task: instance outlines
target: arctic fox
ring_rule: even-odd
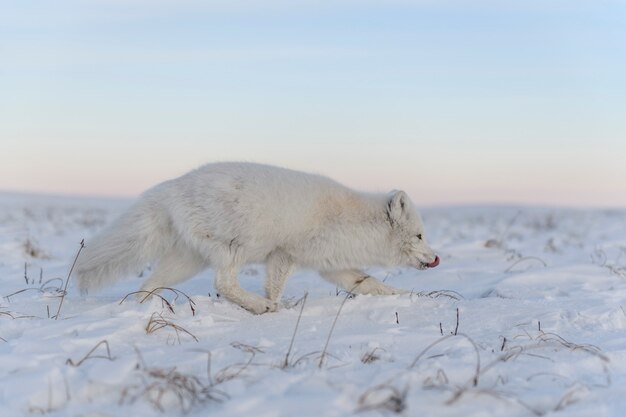
[[[205,165],[178,178],[164,182],[145,192],[135,204],[107,229],[86,244],[75,268],[78,285],[81,290],[101,287],[127,275],[139,272],[148,262],[154,265],[154,271],[141,289],[150,291],[159,287],[170,286],[190,278],[209,267],[215,270],[215,287],[221,295],[251,312],[259,314],[277,310],[288,276],[298,267],[317,270],[322,277],[354,293],[369,294],[398,294],[404,291],[391,287],[360,270],[367,266],[410,266],[420,269],[438,266],[439,258],[427,244],[421,219],[406,193],[398,190],[389,194],[368,194],[354,191],[326,177],[270,166],[251,163],[225,162]],[[241,289],[237,279],[238,270],[247,263],[266,263],[265,297]]]

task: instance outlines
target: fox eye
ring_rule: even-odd
[[[420,240],[422,240],[422,234],[417,234],[416,237]]]

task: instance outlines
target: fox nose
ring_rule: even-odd
[[[437,256],[436,256],[434,261],[426,265],[430,268],[433,268],[439,265],[440,261],[440,258]]]

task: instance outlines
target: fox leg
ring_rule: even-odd
[[[266,260],[267,268],[267,276],[265,285],[266,295],[272,302],[278,302],[282,295],[288,278],[295,269],[295,265],[291,257],[283,251],[278,248],[269,254]]]
[[[350,292],[358,294],[385,295],[390,295],[407,293],[408,291],[392,287],[385,284],[379,280],[362,271],[354,269],[348,270],[322,271],[319,274],[325,279],[340,286]]]
[[[237,275],[242,265],[245,263],[237,248],[232,249],[227,245],[223,247],[215,247],[210,259],[211,263],[215,270],[215,278],[214,282],[216,290],[223,296],[230,301],[253,313],[258,314],[275,311],[278,309],[278,304],[269,299],[243,289],[239,284]]]
[[[216,269],[215,280],[215,286],[218,292],[227,299],[232,302],[239,305],[252,313],[259,314],[278,310],[278,304],[266,298],[248,291],[241,288],[237,280],[237,274],[240,268],[234,264]]]
[[[147,280],[142,284],[141,291],[152,291],[160,287],[169,287],[192,277],[208,267],[208,262],[194,250],[186,247],[174,246],[160,258],[153,272]],[[139,293],[138,297],[144,297],[145,293]]]

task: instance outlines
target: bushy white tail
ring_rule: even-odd
[[[147,263],[155,260],[167,250],[175,241],[169,216],[153,202],[144,200],[139,201],[119,218],[108,228],[90,240],[86,240],[85,247],[79,257],[75,269],[75,281],[82,291],[99,288],[112,283],[133,273],[138,273],[145,267]]]

